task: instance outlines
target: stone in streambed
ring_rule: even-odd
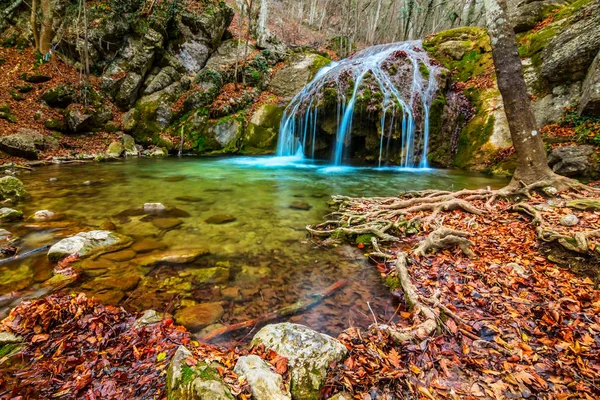
[[[51,221],[55,220],[60,219],[60,216],[53,212],[48,210],[40,210],[35,212],[33,216],[30,218],[32,219],[39,222],[44,221]]]
[[[326,378],[327,370],[332,364],[342,361],[347,355],[347,348],[335,339],[327,335],[316,332],[305,326],[291,323],[283,323],[281,324],[267,325],[254,336],[251,345],[264,345],[266,350],[272,350],[284,357],[288,358],[288,368],[290,372],[292,398],[300,400],[312,400],[320,397],[320,390]]]
[[[179,219],[175,218],[158,218],[152,220],[152,224],[157,228],[161,230],[165,230],[174,228],[182,224],[184,222]]]
[[[24,185],[19,179],[12,176],[7,176],[0,178],[0,200],[12,199],[13,200],[23,200],[29,198],[29,195],[25,189]]]
[[[95,290],[104,290],[111,289],[118,290],[126,292],[136,288],[141,278],[138,274],[125,274],[127,275],[113,276],[108,276],[96,278],[81,285],[82,289]]]
[[[236,287],[230,287],[221,290],[221,293],[224,299],[229,300],[235,301],[243,299],[242,298],[240,293],[240,289]]]
[[[239,358],[235,366],[234,371],[238,376],[245,377],[250,386],[253,399],[258,400],[291,400],[290,394],[282,390],[283,384],[283,380],[280,375],[272,371],[270,366],[262,359],[255,355],[244,356]]]
[[[120,262],[128,261],[136,257],[137,253],[135,251],[128,249],[127,249],[120,251],[106,254],[101,257],[102,259],[106,259],[111,261]]]
[[[0,221],[5,222],[13,222],[18,220],[22,218],[23,214],[22,212],[14,209],[3,207],[5,208],[0,208]]]
[[[119,158],[123,154],[124,150],[122,143],[117,141],[113,141],[109,146],[107,150],[106,151],[106,156],[110,158]]]
[[[198,284],[219,284],[224,283],[228,281],[230,276],[230,272],[228,268],[221,267],[217,266],[212,268],[198,268],[188,269],[184,271],[180,272],[179,276],[183,278],[192,280]]]
[[[223,214],[219,214],[210,217],[204,221],[208,224],[219,225],[229,223],[236,221],[237,218],[231,215]]]
[[[131,250],[135,251],[137,253],[147,253],[152,251],[165,249],[167,246],[166,244],[149,238],[147,238],[137,241],[131,246]]]
[[[299,201],[294,201],[296,202],[291,203],[289,207],[289,208],[297,210],[307,211],[311,209],[313,207],[307,203]]]
[[[144,212],[156,212],[165,211],[166,207],[161,203],[145,203],[142,208]]]
[[[175,200],[178,201],[189,203],[198,203],[206,201],[202,198],[191,196],[178,196],[180,197],[176,197]]]
[[[12,233],[4,229],[0,228],[0,241],[7,241],[11,239],[12,237]]]
[[[169,250],[148,255],[138,259],[135,261],[141,266],[148,266],[160,264],[188,264],[193,262],[200,257],[210,254],[206,249],[178,249],[176,250]]]
[[[204,303],[188,307],[178,310],[175,314],[175,320],[177,323],[182,325],[191,331],[197,331],[209,325],[216,323],[224,314],[224,310],[220,303]]]
[[[560,223],[560,224],[564,226],[571,227],[578,225],[579,221],[579,218],[573,214],[568,214],[561,218]]]
[[[167,398],[171,399],[188,400],[235,400],[228,387],[224,382],[217,369],[218,364],[214,364],[209,365],[204,362],[200,361],[191,366],[189,364],[189,360],[194,360],[193,354],[183,346],[179,346],[169,365],[167,372]]]
[[[118,305],[125,296],[125,292],[118,290],[108,290],[97,293],[92,293],[89,297],[93,298],[102,304],[111,305]]]
[[[108,231],[95,230],[97,231],[83,232],[62,240],[52,246],[48,252],[48,258],[55,262],[72,255],[77,255],[81,258],[88,257],[92,255],[115,251],[128,247],[132,242],[132,238],[112,232]]]

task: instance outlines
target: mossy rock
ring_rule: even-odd
[[[23,184],[18,178],[10,176],[7,176],[0,178],[0,200],[11,199],[18,200],[22,200],[27,199],[30,197],[25,188]]]
[[[6,112],[0,111],[0,119],[3,119],[9,121],[7,122],[16,123],[18,122],[18,118],[13,114],[9,112]]]
[[[47,129],[59,132],[65,132],[66,130],[66,126],[63,119],[53,118],[45,121],[44,125]]]
[[[567,203],[567,207],[574,208],[581,210],[591,210],[600,211],[600,200],[596,199],[576,199],[578,200],[574,200]]]
[[[247,127],[243,137],[243,148],[245,153],[267,152],[271,152],[275,150],[279,128],[284,112],[284,108],[274,104],[265,104],[258,108],[252,117]]]
[[[48,90],[41,96],[41,100],[42,100],[49,106],[55,108],[65,108],[73,102],[76,94],[75,86],[71,85],[61,85],[55,87]]]

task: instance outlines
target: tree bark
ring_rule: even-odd
[[[549,168],[545,149],[541,136],[538,131],[537,124],[526,85],[513,27],[509,19],[505,0],[485,0],[487,27],[491,41],[492,51],[497,77],[498,86],[501,93],[513,143],[517,157],[517,165],[511,185],[522,183],[529,184],[556,176]]]
[[[50,51],[51,47],[51,42],[53,38],[53,13],[54,9],[52,0],[41,0],[42,20],[39,41],[39,47],[38,49],[42,55],[46,55]]]
[[[269,5],[268,0],[261,0],[261,3],[259,15],[257,27],[257,44],[261,47],[266,47],[266,41],[268,34],[267,35],[268,28],[267,30],[268,9]]]
[[[37,16],[38,12],[39,0],[32,0],[31,11],[31,16],[30,20],[32,32],[34,37],[35,45],[36,50],[39,50],[40,46],[40,41],[39,32],[37,24]]]

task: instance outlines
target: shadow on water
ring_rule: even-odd
[[[394,314],[397,305],[376,271],[356,249],[346,246],[330,249],[318,248],[306,238],[305,225],[322,221],[328,210],[330,195],[373,196],[395,195],[402,190],[501,187],[506,181],[453,171],[380,169],[349,167],[331,168],[322,164],[294,159],[241,157],[218,159],[145,159],[102,164],[45,167],[20,176],[32,196],[32,200],[19,206],[27,217],[42,208],[65,215],[61,220],[40,223],[28,220],[3,226],[21,239],[21,252],[36,248],[81,231],[100,228],[113,229],[136,240],[130,248],[80,263],[82,278],[66,290],[85,292],[108,304],[121,305],[134,312],[151,308],[181,316],[181,310],[198,310],[191,316],[193,330],[202,330],[206,325],[230,324],[256,318],[321,291],[343,278],[350,281],[345,287],[310,310],[286,319],[335,335],[349,326],[369,326],[374,320],[366,302],[370,302],[379,322],[387,322]],[[52,274],[52,267],[42,254],[15,263],[0,265],[0,301],[12,292],[35,293]],[[199,249],[209,252],[190,264],[154,264],[147,262],[165,251]],[[144,203],[163,203],[168,211],[151,215],[139,211]],[[243,330],[231,338],[240,341],[253,335]]]

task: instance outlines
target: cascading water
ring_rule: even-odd
[[[377,129],[379,157],[377,163],[380,167],[388,162],[408,168],[428,168],[427,157],[429,138],[429,110],[436,92],[440,69],[428,56],[419,41],[406,42],[375,46],[359,52],[347,59],[332,63],[320,70],[312,81],[299,93],[295,96],[285,111],[280,128],[277,156],[293,156],[315,158],[316,151],[322,147],[328,133],[322,127],[322,119],[330,117],[332,113],[337,113],[335,130],[328,131],[335,136],[330,139],[330,157],[334,165],[339,166],[348,158],[352,141],[353,125],[357,117],[357,103],[360,103],[361,113],[366,112],[372,117],[377,114],[379,120]]]

